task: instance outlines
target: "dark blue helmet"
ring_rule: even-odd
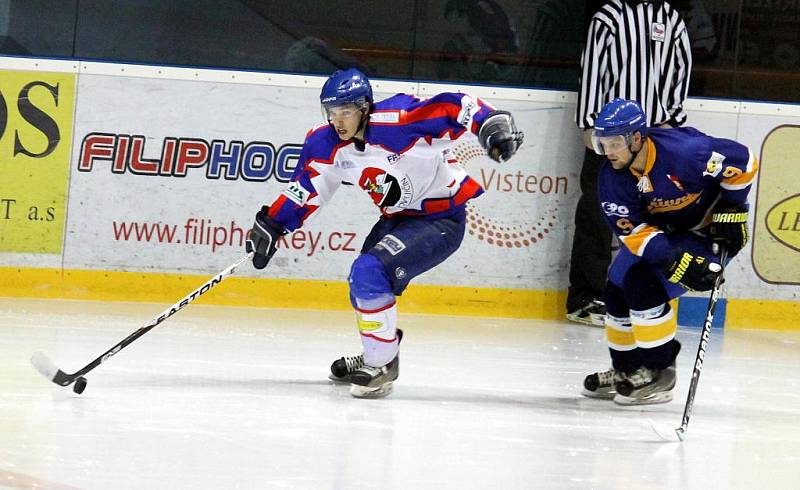
[[[634,134],[639,131],[643,139],[647,133],[647,124],[645,115],[640,105],[635,101],[618,98],[606,104],[597,116],[591,138],[593,149],[598,155],[608,155],[617,153],[630,146],[634,140]]]
[[[594,125],[593,136],[600,138],[608,136],[613,136],[618,135],[627,136],[639,131],[644,138],[647,133],[647,122],[645,114],[638,102],[631,100],[617,98],[606,104],[598,115]]]
[[[346,70],[339,70],[332,74],[325,83],[320,94],[320,102],[324,108],[339,106],[351,103],[361,106],[373,103],[373,95],[371,86],[369,81],[365,74],[354,68]]]

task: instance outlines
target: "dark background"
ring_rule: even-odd
[[[580,54],[589,18],[602,0],[394,0],[390,1],[302,0],[289,1],[225,0],[0,0],[0,54],[308,73],[327,74],[340,67],[358,66],[373,77],[577,90]],[[690,95],[794,102],[800,100],[800,0],[672,0],[671,4],[683,12],[693,44],[694,62]]]

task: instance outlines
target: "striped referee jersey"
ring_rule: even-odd
[[[653,126],[668,122],[675,126],[683,124],[687,117],[683,107],[688,91],[692,61],[689,36],[686,27],[677,10],[665,1],[608,0],[592,18],[581,60],[582,73],[578,95],[576,121],[579,127],[584,129],[593,127],[597,115],[606,103],[617,97],[639,101],[648,117],[648,125]]]

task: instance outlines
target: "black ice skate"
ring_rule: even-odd
[[[615,403],[622,405],[642,405],[666,403],[672,400],[672,390],[676,383],[676,373],[674,364],[664,369],[658,370],[652,370],[645,367],[641,367],[631,374],[626,376],[624,380],[616,385],[617,394],[613,399]]]
[[[329,375],[329,379],[337,383],[349,384],[352,383],[351,378],[352,373],[363,366],[364,366],[363,353],[355,356],[344,356],[334,361],[331,366],[331,374]],[[396,335],[398,339],[398,345],[402,341],[403,331],[398,328],[396,332]]]
[[[399,374],[399,355],[385,366],[381,367],[375,367],[364,365],[350,375],[352,381],[350,393],[357,398],[378,398],[386,396],[392,392],[393,388],[393,381],[397,379]]]
[[[592,326],[604,327],[607,314],[605,303],[599,300],[593,300],[582,307],[566,314],[566,319],[576,323],[580,323]]]
[[[624,377],[622,373],[612,368],[607,371],[594,373],[589,375],[584,379],[583,388],[581,393],[585,396],[592,398],[605,399],[613,400],[617,392],[615,386],[618,383],[624,381]]]

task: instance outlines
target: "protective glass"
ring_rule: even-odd
[[[591,139],[594,151],[599,155],[607,155],[616,153],[628,147],[632,142],[632,135],[624,135],[606,136],[600,137],[593,135]]]

